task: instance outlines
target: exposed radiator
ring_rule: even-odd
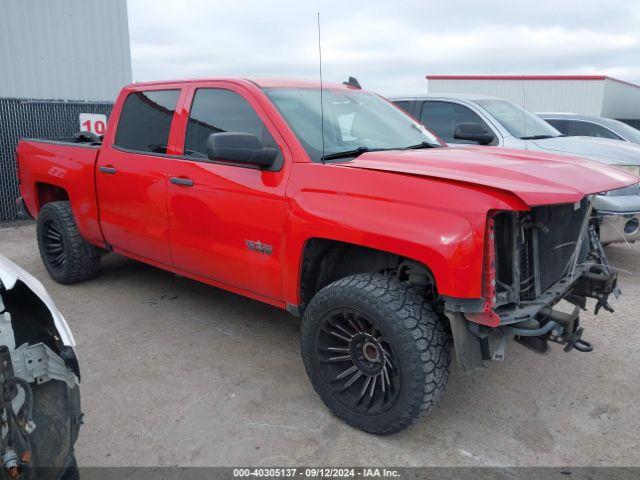
[[[569,204],[535,207],[531,212],[513,213],[501,213],[495,216],[496,249],[498,290],[504,292],[499,296],[500,304],[504,303],[534,300],[569,272],[571,259],[578,240],[583,221],[588,210],[586,199],[579,204]],[[585,237],[577,262],[584,261],[588,252],[588,243]]]

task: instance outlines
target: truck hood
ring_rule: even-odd
[[[538,148],[544,150],[569,154],[587,158],[606,164],[617,165],[633,165],[640,166],[640,145],[637,145],[612,139],[600,139],[592,137],[560,137],[536,140],[530,141]]]
[[[393,172],[456,181],[508,191],[516,195],[529,206],[563,203],[573,203],[581,200],[585,195],[618,189],[638,182],[638,177],[621,170],[583,159],[544,153],[491,147],[471,147],[457,148],[444,147],[431,149],[385,151],[364,153],[353,160],[340,165],[346,167]]]

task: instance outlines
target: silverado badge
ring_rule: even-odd
[[[266,244],[259,241],[244,240],[246,245],[249,250],[264,254],[271,255],[272,253],[272,245]]]

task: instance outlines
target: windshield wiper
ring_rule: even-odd
[[[323,156],[321,160],[328,160],[344,158],[352,157],[356,157],[364,153],[372,151],[376,151],[376,149],[372,149],[365,147],[359,147],[355,149],[342,151],[329,154]]]
[[[352,157],[354,158],[364,153],[371,152],[412,149],[433,148],[440,147],[441,145],[424,141],[418,144],[405,147],[391,148],[379,148],[357,147],[359,148],[323,155],[322,160],[328,160],[346,158]]]
[[[527,140],[536,140],[552,138],[557,138],[558,136],[557,135],[542,134],[538,135],[526,136],[520,137],[520,139]]]

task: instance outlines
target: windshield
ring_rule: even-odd
[[[640,130],[637,129],[623,122],[613,119],[606,118],[602,118],[601,121],[606,125],[618,133],[623,136],[631,142],[640,144]]]
[[[320,89],[298,88],[267,88],[265,92],[281,113],[313,161],[321,161],[323,156],[323,129],[324,131],[324,156],[338,155],[342,152],[395,149],[401,149],[422,144],[442,145],[434,135],[401,110],[375,94],[360,91],[328,89],[322,92],[324,111],[324,127],[321,122]]]
[[[509,133],[515,137],[522,139],[530,139],[556,137],[562,134],[543,119],[519,106],[508,101],[495,99],[486,99],[484,100],[475,100],[475,102],[483,107],[494,117],[500,122]]]

